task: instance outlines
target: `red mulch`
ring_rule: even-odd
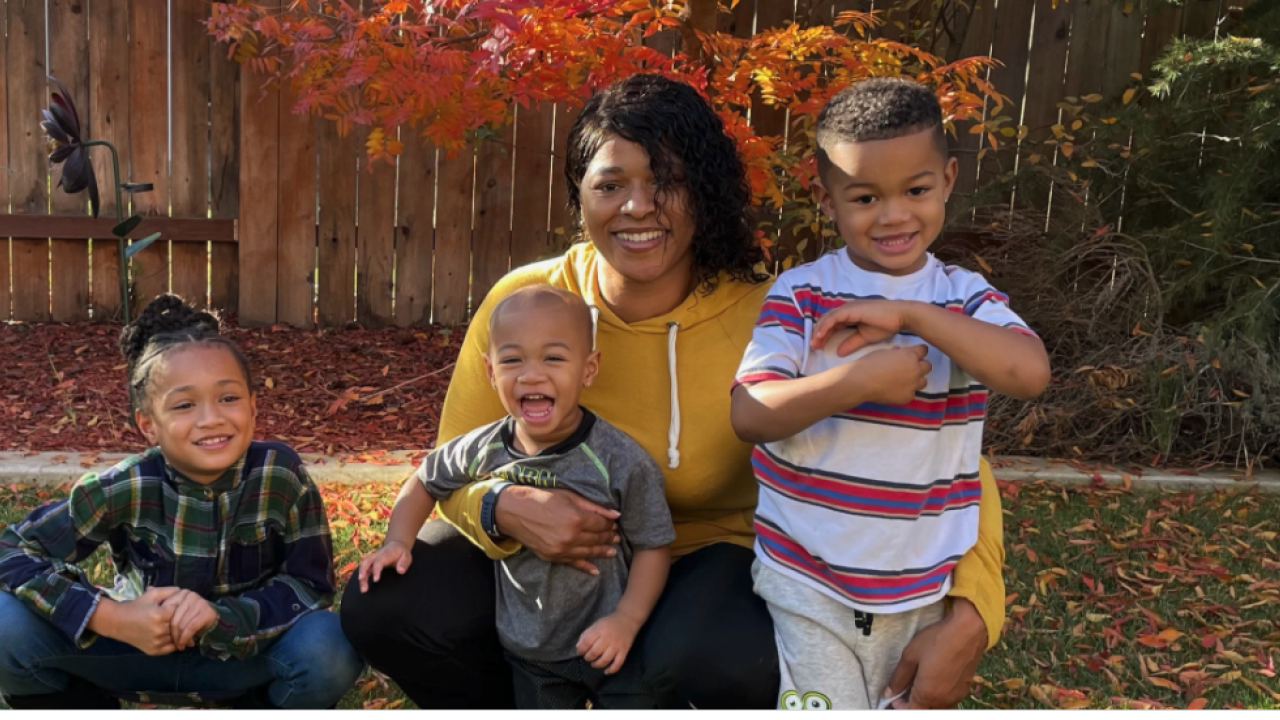
[[[390,450],[425,450],[434,444],[441,406],[463,335],[463,328],[367,329],[316,331],[277,327],[258,329],[231,328],[228,333],[248,355],[259,394],[257,437],[286,442],[298,450],[374,462]],[[145,442],[129,423],[123,359],[115,345],[120,326],[95,324],[0,324],[0,437],[0,451],[137,451]]]

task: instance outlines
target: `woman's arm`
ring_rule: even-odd
[[[993,647],[999,640],[1005,617],[1005,587],[1002,575],[1002,568],[1005,554],[1003,544],[1003,519],[998,487],[986,459],[981,459],[979,470],[981,493],[979,508],[979,533],[977,543],[958,562],[953,572],[952,587],[948,595],[954,598],[964,598],[971,602],[981,617],[987,633],[987,649]]]

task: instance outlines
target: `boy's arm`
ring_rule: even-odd
[[[669,546],[637,550],[633,556],[625,591],[618,604],[615,613],[634,623],[636,633],[641,628],[648,618],[663,590],[668,575],[671,559]]]
[[[384,546],[394,542],[409,550],[413,548],[418,533],[436,506],[436,501],[420,480],[418,474],[414,473],[404,483],[394,503],[387,531],[384,540]]]
[[[907,302],[903,312],[903,326],[939,350],[981,383],[992,390],[1022,400],[1027,400],[1038,396],[1048,384],[1050,373],[1048,358],[1042,341],[1033,335],[980,320],[924,302]]]
[[[890,404],[905,404],[910,402],[916,391],[924,387],[931,366],[923,358],[927,350],[923,345],[913,348],[892,348],[873,352],[853,362],[845,363],[815,375],[783,380],[779,379],[750,383],[745,381],[734,388],[731,403],[731,422],[737,436],[745,442],[758,443],[775,442],[795,435],[821,420],[869,401],[877,400]]]

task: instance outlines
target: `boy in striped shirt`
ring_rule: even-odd
[[[940,103],[929,89],[902,78],[860,81],[835,96],[820,113],[816,127],[819,178],[813,191],[823,212],[835,222],[846,248],[781,274],[768,295],[733,387],[732,421],[739,438],[756,444],[752,464],[761,488],[756,518],[755,590],[768,603],[775,625],[781,671],[780,708],[876,708],[905,646],[917,632],[942,619],[953,566],[977,542],[981,442],[988,388],[1025,400],[1041,393],[1050,370],[1043,344],[981,275],[939,262],[927,251],[941,232],[958,165],[947,153]]]

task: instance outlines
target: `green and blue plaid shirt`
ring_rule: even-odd
[[[254,441],[241,461],[208,486],[195,483],[176,472],[156,447],[129,458],[102,474],[88,474],[73,486],[68,499],[43,505],[21,522],[0,532],[0,590],[11,592],[37,614],[48,619],[84,647],[95,639],[86,624],[103,595],[126,602],[151,587],[178,587],[196,592],[215,605],[219,622],[199,638],[199,648],[203,655],[222,659],[252,657],[306,613],[331,606],[335,591],[332,546],[322,498],[296,453],[285,444]],[[107,542],[117,574],[115,588],[95,587],[76,564]]]

